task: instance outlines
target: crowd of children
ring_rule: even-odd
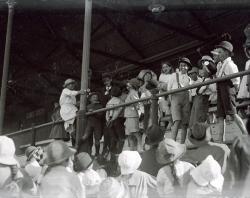
[[[52,121],[65,120],[64,124],[54,124],[49,138],[56,139],[43,149],[32,145],[25,150],[26,162],[22,167],[15,156],[15,144],[11,138],[4,136],[0,136],[0,197],[13,198],[19,197],[60,198],[149,198],[184,197],[239,197],[246,198],[249,194],[249,187],[250,175],[249,171],[250,157],[249,151],[250,137],[246,134],[250,133],[250,118],[246,125],[236,111],[236,96],[242,100],[249,97],[249,76],[243,78],[240,84],[240,78],[235,78],[189,90],[179,91],[173,94],[160,97],[156,102],[157,112],[152,105],[155,101],[154,94],[173,90],[238,72],[238,68],[231,58],[233,54],[233,45],[227,41],[221,41],[211,52],[212,56],[203,55],[196,68],[187,57],[180,57],[176,71],[168,61],[162,62],[161,73],[159,77],[151,70],[142,70],[137,77],[129,80],[124,84],[117,82],[108,75],[103,75],[104,89],[99,92],[91,92],[88,96],[87,112],[91,112],[106,107],[112,107],[146,97],[153,98],[145,102],[133,103],[125,107],[121,107],[87,116],[86,128],[79,143],[84,145],[77,151],[66,142],[70,141],[75,145],[75,121],[77,110],[76,96],[80,94],[88,94],[84,90],[75,91],[76,82],[71,79],[65,81],[59,103],[55,104],[54,112],[52,116]],[[233,142],[231,149],[225,144],[225,124],[234,120],[242,133]],[[219,136],[216,142],[212,135],[210,123],[215,122],[214,115],[208,112],[209,105],[217,102],[218,132]],[[247,39],[244,45],[244,50],[248,60],[250,56],[250,26],[246,26],[245,33]],[[187,141],[192,145],[192,150],[186,145]],[[246,69],[249,69],[249,59],[246,64]],[[101,147],[102,137],[104,142]]]

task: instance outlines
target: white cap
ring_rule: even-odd
[[[142,160],[141,157],[137,151],[122,151],[118,158],[118,162],[121,170],[121,174],[123,175],[127,175],[133,173],[138,169],[140,165]]]
[[[224,182],[224,178],[221,172],[221,167],[217,161],[210,155],[209,155],[201,164],[190,172],[190,174],[196,183],[197,184],[201,186],[206,186],[209,184],[219,191],[221,192],[223,185]]]

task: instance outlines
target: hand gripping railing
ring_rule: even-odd
[[[161,94],[156,94],[155,97],[159,98],[157,97],[165,96],[188,90],[190,89],[197,88],[202,86],[211,84],[215,83],[220,82],[238,77],[244,76],[246,75],[250,75],[250,70],[246,70],[248,71],[244,71],[229,75],[222,77],[209,80],[199,83],[195,83],[195,84],[180,88],[160,93]],[[125,103],[118,105],[112,107],[104,108],[99,109],[92,112],[88,112],[87,111],[86,116],[93,115],[97,113],[106,111],[121,107],[130,106],[128,105],[134,104],[139,102],[143,102],[152,99],[152,97],[145,97],[131,102]],[[7,134],[5,135],[10,136],[14,136],[22,134],[28,132],[33,131],[33,132],[37,129],[57,124],[64,122],[65,121],[58,121],[56,122],[50,122],[35,126]],[[250,101],[249,103],[240,106],[250,105]]]

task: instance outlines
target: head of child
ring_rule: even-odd
[[[215,63],[215,61],[209,56],[206,55],[201,58],[202,59],[198,62],[199,66],[200,64],[201,70],[199,70],[200,77],[201,76],[206,78],[211,77],[216,73],[217,69]]]
[[[91,104],[99,103],[99,97],[98,93],[92,93],[91,95],[90,93],[89,100]]]
[[[106,86],[111,86],[112,80],[112,76],[108,74],[103,74],[102,77],[103,84]]]
[[[136,78],[134,78],[130,80],[127,82],[127,88],[129,91],[132,90],[138,90],[140,86],[140,81]]]
[[[198,79],[198,68],[194,67],[188,72],[189,77],[194,81],[197,81]]]
[[[111,91],[110,93],[112,97],[120,97],[122,93],[122,91],[120,87],[116,86],[112,86]]]
[[[165,61],[163,63],[162,61],[161,67],[162,65],[161,69],[161,73],[167,74],[171,74],[173,71],[173,70],[169,62]]]
[[[190,67],[192,67],[191,63],[189,59],[185,57],[181,58],[179,60],[179,69],[182,74],[187,74],[188,71]]]

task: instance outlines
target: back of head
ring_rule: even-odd
[[[122,183],[118,181],[114,178],[110,177],[107,177],[101,184],[99,190],[98,198],[129,198],[129,192],[127,191]]]
[[[62,165],[62,163],[69,159],[73,154],[74,156],[75,151],[71,149],[62,141],[57,140],[49,144],[46,149],[46,164],[49,166]]]

